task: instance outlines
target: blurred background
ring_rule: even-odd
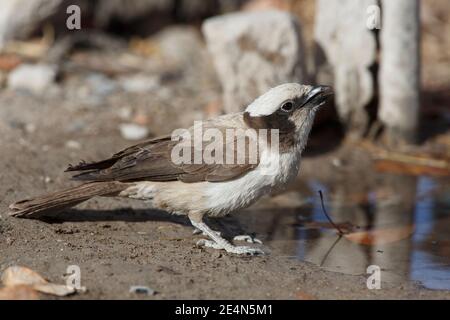
[[[168,133],[177,128],[190,126],[194,121],[230,112],[242,111],[248,103],[271,87],[286,82],[333,85],[336,94],[333,102],[318,115],[298,180],[283,194],[263,199],[236,223],[249,226],[280,254],[311,262],[330,270],[350,274],[363,274],[369,264],[378,264],[391,281],[416,280],[430,288],[450,290],[450,125],[450,3],[445,0],[341,0],[31,0],[2,0],[0,6],[0,137],[2,186],[0,192],[9,203],[31,191],[55,190],[67,180],[61,173],[68,163],[102,158],[136,141]],[[330,216],[345,229],[345,237],[340,236],[323,214],[317,195],[319,189],[323,191]],[[69,215],[62,218],[72,221]]]

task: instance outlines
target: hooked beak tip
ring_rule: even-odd
[[[317,94],[323,95],[325,96],[329,96],[334,94],[334,91],[332,87],[327,85],[317,85],[319,86],[315,86],[311,91],[312,93],[313,91]]]
[[[323,105],[327,102],[328,98],[334,94],[333,88],[331,86],[321,85],[317,85],[319,86],[314,86],[307,95],[306,102],[309,102],[314,109],[317,109],[314,107],[319,107]]]

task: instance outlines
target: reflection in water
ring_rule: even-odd
[[[448,255],[438,256],[435,249],[441,245],[449,245],[450,234],[448,228],[444,228],[445,234],[436,233],[436,227],[445,222],[434,197],[441,195],[432,193],[438,189],[435,181],[426,177],[417,178],[409,176],[384,176],[374,190],[368,193],[366,200],[362,196],[358,204],[351,204],[355,197],[349,185],[340,185],[327,188],[316,183],[311,184],[313,189],[321,189],[325,191],[329,200],[327,204],[333,220],[337,222],[349,222],[362,228],[341,239],[333,229],[315,231],[313,236],[308,228],[300,227],[298,237],[298,258],[317,264],[328,270],[351,274],[365,274],[368,265],[377,265],[382,269],[381,281],[394,282],[410,279],[417,281],[430,288],[450,289],[450,260]],[[311,218],[315,221],[326,221],[321,209],[320,204],[316,199],[313,206]],[[449,196],[444,191],[444,196]]]
[[[445,193],[443,198],[435,202],[432,197],[428,196],[418,197],[415,213],[415,219],[417,226],[416,231],[413,237],[413,241],[416,247],[412,253],[411,274],[411,278],[420,281],[425,287],[440,289],[450,289],[450,262],[449,255],[450,251],[449,247],[450,243],[450,218],[448,214],[448,206],[439,207],[439,203],[444,203],[449,200],[449,194]],[[423,177],[419,180],[418,187],[425,195],[439,187],[433,179]]]
[[[350,182],[333,185],[324,185],[317,181],[310,182],[308,188],[312,197],[310,204],[287,208],[288,200],[270,209],[255,208],[254,213],[246,216],[254,220],[247,225],[260,226],[255,231],[260,234],[266,234],[267,243],[273,250],[272,254],[295,256],[299,259],[314,263],[328,270],[349,274],[366,274],[368,265],[378,265],[382,270],[381,281],[395,283],[407,280],[418,281],[425,286],[432,289],[450,289],[450,182],[430,178],[380,174],[375,187],[354,191],[359,188]],[[348,233],[341,238],[328,222],[322,210],[317,190],[323,190],[328,213],[335,223],[348,223]],[[303,193],[297,193],[297,198],[301,197]]]

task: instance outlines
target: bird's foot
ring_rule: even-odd
[[[264,243],[260,240],[250,235],[238,235],[233,238],[233,241],[244,241],[250,243],[262,244]],[[200,234],[204,236],[207,236],[207,234],[199,229],[195,228],[192,233],[194,234],[192,235],[198,235]],[[220,237],[222,236],[221,232],[217,231],[213,231],[216,235]]]
[[[202,239],[197,242],[197,246],[207,247],[222,250],[224,250],[229,253],[249,255],[264,255],[265,253],[264,251],[258,248],[255,248],[247,246],[235,246],[227,242],[223,242],[219,243],[212,240]]]
[[[245,241],[249,243],[253,243],[262,244],[262,241],[250,235],[238,235],[233,238],[233,241]]]
[[[261,255],[266,253],[263,250],[256,248],[245,246],[235,246],[222,237],[215,231],[209,228],[202,220],[198,221],[198,217],[192,216],[194,217],[190,217],[191,222],[194,227],[200,230],[210,238],[211,240],[202,239],[197,242],[198,246],[210,247],[211,248],[224,250],[229,253],[239,254],[254,255]]]

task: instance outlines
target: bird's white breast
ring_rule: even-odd
[[[215,183],[209,183],[205,190],[207,205],[214,209],[212,215],[221,215],[242,208],[246,207],[251,204],[263,195],[284,187],[286,184],[297,176],[299,167],[299,155],[296,153],[288,153],[280,154],[277,152],[271,152],[267,150],[261,154],[260,163],[258,167],[248,173],[241,178],[225,182]]]

